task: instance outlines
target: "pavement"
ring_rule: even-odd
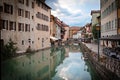
[[[98,54],[98,44],[92,43],[85,43],[83,41],[83,44],[85,44],[89,49]],[[99,53],[100,55],[104,55],[102,51],[103,47],[102,45],[99,45]]]

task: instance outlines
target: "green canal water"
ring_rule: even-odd
[[[84,60],[83,53],[81,51],[79,46],[73,45],[71,46],[66,47],[52,48],[48,49],[37,52],[33,54],[30,54],[17,57],[6,61],[2,62],[1,67],[1,79],[4,80],[100,80],[97,77],[97,75],[93,68],[92,68],[86,60]]]

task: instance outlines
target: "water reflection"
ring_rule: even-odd
[[[81,58],[82,57],[83,57],[82,53],[80,52],[80,48],[81,47],[72,45],[73,46],[61,47],[52,48],[40,51],[33,54],[30,54],[22,56],[2,62],[1,68],[1,79],[4,80],[52,80],[50,79],[57,80],[67,79],[70,80],[92,80],[91,77],[90,73],[91,69],[87,66],[90,65]],[[76,77],[76,79],[73,78]]]
[[[87,66],[85,65],[85,61],[81,59],[82,54],[79,52],[74,52],[76,53],[70,52],[69,53],[69,57],[64,60],[63,63],[64,64],[59,65],[56,69],[57,72],[56,75],[51,79],[55,80],[59,80],[57,79],[61,80],[65,80],[63,79],[68,80],[91,80],[91,78],[90,73],[85,70],[86,68],[87,70]]]

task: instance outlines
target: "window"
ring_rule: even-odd
[[[29,0],[26,0],[26,6],[29,6]]]
[[[34,8],[34,2],[32,2],[32,8]]]
[[[38,23],[37,26],[37,30],[42,30],[42,25]]]
[[[27,31],[28,24],[25,24],[25,31]]]
[[[31,39],[28,39],[28,42],[31,43]]]
[[[44,38],[42,38],[42,47],[44,47],[44,43],[43,45],[44,41]]]
[[[4,3],[4,12],[6,13],[13,14],[13,6],[11,5],[7,5],[9,4]]]
[[[115,19],[115,30],[117,27],[117,19]]]
[[[37,30],[40,30],[40,24],[37,24]]]
[[[0,20],[1,25],[1,29],[7,29],[8,31],[8,20]]]
[[[114,11],[117,7],[116,6],[116,1],[114,1],[113,4],[113,9]]]
[[[18,31],[24,31],[24,23],[18,23]]]
[[[48,21],[49,21],[49,17],[39,12],[37,12],[36,17],[43,20]]]
[[[112,30],[114,27],[114,22],[113,19],[111,25],[112,23]]]
[[[40,19],[41,17],[41,13],[39,12],[37,12],[36,17]]]
[[[0,31],[2,28],[2,22],[3,22],[0,18]]]
[[[34,16],[32,16],[32,19],[34,19]]]
[[[22,39],[22,45],[24,45],[24,41]]]
[[[30,33],[30,24],[25,24],[25,29],[26,33],[28,30]]]
[[[25,11],[25,18],[29,18],[30,20],[30,12],[29,11]]]
[[[18,2],[24,4],[24,0],[18,0]]]
[[[120,29],[120,18],[118,18],[118,26]]]
[[[3,6],[0,6],[0,12],[3,12]]]
[[[16,30],[16,23],[11,21],[9,23],[10,27],[9,25],[10,30]]]
[[[109,21],[109,24],[108,29],[111,30],[111,21]]]
[[[118,0],[118,7],[120,10],[120,0]]]
[[[48,31],[48,26],[46,25],[40,24],[38,23],[36,28],[37,30]]]
[[[24,17],[24,10],[19,8],[18,11],[18,16],[20,16]]]
[[[47,11],[48,11],[47,5],[46,7],[43,3],[42,5],[42,8]]]
[[[47,25],[46,27],[46,31],[50,30],[49,29]]]
[[[34,30],[32,27],[32,32]]]

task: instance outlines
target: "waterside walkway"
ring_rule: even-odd
[[[85,52],[85,56],[86,54],[91,61],[93,65],[93,67],[94,65],[96,69],[104,76],[107,75],[105,76],[109,76],[105,78],[108,80],[118,80],[115,75],[117,75],[120,79],[120,61],[118,59],[112,58],[103,54],[102,52],[103,46],[99,46],[100,47],[99,50],[100,55],[99,60],[98,62],[98,54],[97,56],[98,51],[98,45],[94,43],[86,43],[82,42],[81,46],[82,44],[81,49],[82,47],[84,54]],[[114,74],[111,74],[112,73]]]

